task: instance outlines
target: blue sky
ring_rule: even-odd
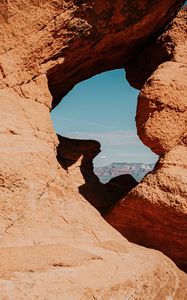
[[[138,91],[131,87],[125,78],[124,70],[119,69],[102,73],[78,84],[64,98],[61,102],[51,113],[51,115],[56,132],[64,136],[83,139],[95,139],[100,142],[102,151],[94,161],[94,166],[102,166],[107,165],[113,162],[156,162],[157,158],[148,148],[144,146],[137,136],[136,132],[135,119],[136,107]]]

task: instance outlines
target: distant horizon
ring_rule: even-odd
[[[135,161],[137,162],[113,162],[108,165],[105,165],[108,166],[114,164],[146,164],[144,165],[156,164],[152,162],[152,163],[147,162],[149,163],[142,162],[139,162]],[[104,167],[105,167],[105,166],[101,166]]]

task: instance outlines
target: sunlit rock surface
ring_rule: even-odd
[[[147,49],[142,53],[142,62],[144,53],[151,58],[155,48],[159,47],[166,52],[170,50],[170,55],[167,60],[171,59],[171,61],[163,62],[147,80],[144,85],[139,95],[136,120],[138,133],[142,141],[156,153],[161,155],[152,173],[147,175],[143,181],[109,212],[106,218],[110,224],[116,228],[122,233],[131,241],[148,247],[152,247],[160,250],[174,260],[182,269],[187,270],[187,174],[187,151],[186,144],[187,122],[187,76],[186,53],[183,46],[186,42],[186,32],[184,29],[184,24],[186,20],[186,11],[182,10],[169,26],[167,31]]]
[[[67,170],[63,169],[56,158],[58,141],[52,126],[49,112],[72,87],[76,83],[95,74],[108,69],[122,67],[144,48],[147,43],[173,18],[183,1],[169,0],[148,1],[144,0],[130,1],[67,1],[10,0],[0,2],[0,95],[1,99],[0,114],[0,244],[0,299],[51,299],[121,299],[186,299],[186,275],[168,258],[158,251],[150,250],[130,243],[102,219],[101,215],[94,209],[78,191],[77,187],[69,177]]]

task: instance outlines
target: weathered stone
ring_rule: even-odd
[[[60,158],[65,161],[65,160],[74,163],[78,160],[81,160],[81,165],[85,164],[92,163],[92,161],[100,152],[100,144],[98,141],[92,140],[86,140],[74,139],[63,137],[59,135],[58,134],[59,144],[57,148],[57,154],[58,158]]]
[[[113,198],[113,203],[115,203],[115,199],[117,201],[124,197],[136,186],[137,186],[138,182],[134,179],[132,175],[128,174],[123,174],[125,175],[120,175],[113,178],[107,183],[105,185],[110,194]]]
[[[177,15],[174,22],[170,22],[161,35],[157,38],[150,41],[146,47],[139,52],[135,59],[133,57],[133,61],[126,63],[126,74],[127,78],[131,85],[138,89],[141,89],[146,81],[152,74],[156,70],[158,66],[167,61],[171,61],[181,63],[187,63],[187,53],[186,27],[186,8],[183,8]]]
[[[68,91],[78,82],[102,71],[122,67],[171,19],[184,1],[169,0],[103,1],[19,0],[5,0],[0,2],[0,79],[1,95],[0,120],[1,124],[0,175],[0,299],[78,299],[122,299],[131,297],[133,299],[186,299],[186,276],[164,255],[154,250],[149,250],[130,243],[104,221],[101,216],[80,194],[75,183],[71,181],[67,171],[63,169],[56,159],[56,148],[58,143],[49,115],[52,99],[54,107]]]
[[[142,141],[156,153],[161,155],[152,173],[146,176],[140,184],[134,189],[106,215],[106,220],[123,234],[131,241],[142,245],[160,250],[175,261],[180,268],[187,270],[187,201],[187,156],[186,143],[187,121],[187,69],[185,53],[183,51],[185,10],[184,10],[172,21],[167,32],[162,35],[153,45],[160,45],[161,49],[168,48],[168,44],[172,52],[173,61],[162,63],[150,77],[146,81],[139,95],[136,120],[138,133]],[[145,53],[151,57],[154,46],[146,48]],[[145,77],[149,72],[145,67]],[[140,85],[143,79],[140,76]],[[166,44],[163,43],[167,37]],[[155,64],[151,65],[157,65],[158,59]]]
[[[100,143],[94,140],[88,140],[72,139],[64,137],[58,135],[59,143],[57,150],[57,158],[62,167],[67,170],[69,179],[73,185],[77,187],[79,193],[101,213],[104,213],[112,206],[130,191],[133,187],[137,185],[136,180],[130,175],[123,175],[116,177],[112,179],[106,184],[102,184],[97,176],[95,175],[93,167],[93,160],[96,155],[100,152]]]
[[[187,68],[185,64],[174,62],[166,62],[161,64],[153,74],[147,81],[141,91],[139,96],[137,110],[136,121],[138,134],[143,143],[149,147],[157,154],[162,154],[169,151],[179,144],[186,134],[187,130]]]
[[[106,220],[132,242],[142,245],[160,250],[175,261],[182,269],[187,270],[187,265],[186,261],[187,253],[187,235],[186,231],[187,225],[187,192],[186,188],[187,182],[186,178],[187,152],[186,147],[182,146],[178,146],[169,152],[159,160],[153,173],[147,175],[143,181],[135,188],[106,215]]]

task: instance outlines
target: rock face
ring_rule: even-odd
[[[1,51],[1,68],[2,86],[14,86],[21,95],[30,98],[34,97],[38,101],[52,105],[46,96],[41,98],[40,92],[44,92],[43,82],[47,74],[49,88],[54,100],[52,104],[54,107],[62,98],[75,84],[100,72],[111,69],[122,67],[142,49],[144,44],[174,16],[184,1],[172,0],[157,0],[153,1],[143,0],[120,0],[114,1],[104,0],[86,1],[68,0],[64,1],[56,0],[49,1],[45,0],[30,0],[26,1],[16,0],[4,1],[0,3],[1,19],[1,28],[0,37],[2,42]]]
[[[79,192],[84,198],[102,213],[106,211],[110,207],[114,204],[113,199],[103,183],[101,183],[99,179],[94,173],[93,168],[93,164],[92,160],[100,151],[100,145],[97,141],[91,140],[85,140],[71,139],[60,136],[58,136],[59,140],[59,144],[57,150],[57,156],[58,160],[61,165],[68,173],[69,181],[77,187],[77,193]],[[118,197],[117,200],[121,200]]]
[[[0,299],[12,299],[16,300],[35,299],[117,299],[186,299],[186,275],[176,267],[171,260],[158,251],[146,249],[130,243],[103,220],[101,216],[85,199],[78,191],[77,186],[71,179],[67,171],[58,163],[56,151],[58,140],[54,132],[49,114],[51,107],[56,105],[64,94],[70,90],[74,84],[97,73],[109,69],[121,67],[142,50],[149,41],[176,13],[183,1],[167,0],[148,1],[144,0],[130,1],[103,1],[17,0],[9,0],[0,2],[0,86],[1,90],[0,123],[0,251]],[[169,178],[166,187],[171,184]],[[174,162],[168,151],[169,158]]]
[[[186,186],[186,163],[187,151],[184,146],[178,146],[161,158],[157,164],[157,166],[152,174],[148,174],[140,184],[135,188],[109,212],[106,217],[107,221],[122,233],[130,241],[149,247],[161,250],[163,252],[177,263],[180,268],[186,270],[187,244],[186,230],[187,226],[186,221],[187,223]]]
[[[63,168],[67,169],[77,161],[81,161],[81,165],[88,165],[92,164],[92,160],[100,153],[100,144],[98,141],[92,140],[88,140],[72,139],[64,137],[58,135],[59,144],[57,148],[57,156],[61,161]]]
[[[187,68],[185,60],[186,57],[183,48],[186,41],[185,23],[186,17],[186,11],[182,10],[170,25],[165,33],[142,53],[142,61],[144,61],[144,56],[151,58],[155,48],[160,47],[162,52],[169,53],[171,61],[163,62],[156,70],[146,81],[140,93],[138,103],[136,120],[138,133],[143,143],[150,147],[154,152],[161,155],[153,172],[145,177],[145,179],[120,202],[110,211],[106,217],[107,221],[125,235],[129,240],[142,245],[158,249],[173,259],[181,269],[187,270],[187,183],[186,179],[187,171],[187,150],[186,146],[187,118]],[[139,84],[149,74],[149,70],[145,69]],[[157,61],[151,64],[154,66],[159,62]],[[140,57],[136,60],[140,64]]]
[[[121,198],[125,196],[136,186],[137,186],[138,182],[134,179],[132,175],[128,174],[123,174],[125,175],[120,175],[111,179],[108,183],[105,184],[105,186],[109,192],[109,193],[113,198],[113,203],[114,203],[119,200],[121,200]]]
[[[167,61],[182,63],[187,63],[186,59],[187,55],[186,51],[186,6],[177,16],[174,22],[170,22],[167,26],[162,34],[157,38],[152,40],[133,60],[133,62],[129,62],[126,66],[126,72],[127,78],[131,85],[137,88],[137,89],[141,89],[146,81],[158,67],[158,66]]]
[[[99,179],[95,174],[93,168],[93,160],[96,155],[101,151],[99,142],[92,140],[84,140],[72,139],[64,137],[58,135],[59,143],[57,150],[57,158],[59,162],[63,169],[67,170],[70,182],[78,188],[79,193],[101,213],[103,214],[125,195],[127,195],[130,190],[137,185],[136,180],[130,175],[124,175],[118,176],[112,179],[106,184],[102,184]]]

